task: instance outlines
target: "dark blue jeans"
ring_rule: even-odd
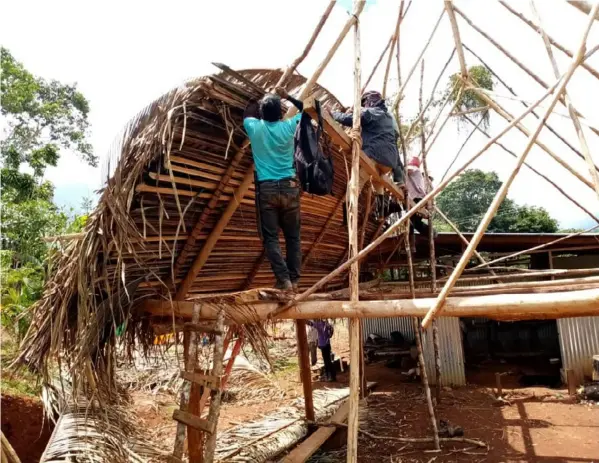
[[[301,268],[301,250],[300,229],[301,225],[300,214],[300,190],[298,181],[293,179],[287,179],[278,181],[264,181],[258,185],[259,231],[266,253],[278,283],[288,280],[295,282],[299,281]],[[286,248],[286,260],[283,257],[279,243],[279,229],[282,229],[285,238]]]

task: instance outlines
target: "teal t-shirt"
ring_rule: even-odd
[[[249,117],[244,119],[244,126],[250,140],[258,181],[279,180],[295,176],[294,159],[294,136],[297,125],[301,118],[301,112],[293,117],[286,120],[271,122]]]

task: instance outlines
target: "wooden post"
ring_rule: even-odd
[[[502,397],[502,391],[501,374],[497,372],[495,373],[496,385],[497,389],[496,396],[498,398]]]
[[[351,172],[347,195],[348,203],[348,221],[349,259],[353,258],[359,253],[358,244],[358,209],[361,139],[355,136],[361,131],[361,65],[360,32],[359,23],[355,21],[354,30],[354,91],[353,122],[352,131],[354,135],[352,142],[352,155]],[[358,444],[360,385],[360,323],[358,318],[350,318],[349,323],[350,365],[350,385],[347,444],[347,463],[356,463],[358,456]],[[359,263],[356,259],[350,266],[349,282],[350,302],[357,302],[359,298]],[[359,14],[364,2],[354,0],[354,15]]]
[[[203,432],[188,426],[187,444],[189,460],[190,463],[203,463]],[[203,390],[203,387],[198,384],[192,382],[190,385],[190,393],[187,411],[192,414],[197,416],[201,415],[200,403]],[[184,351],[187,344],[187,355],[189,355],[191,331],[184,331]],[[187,362],[192,365],[186,369],[195,371],[196,367],[196,361],[191,359],[186,356]],[[194,339],[195,347],[193,348],[197,353],[197,334]]]
[[[215,430],[206,438],[204,461],[207,463],[213,463],[216,446],[217,431],[216,431],[220,410],[222,395],[222,387],[217,390],[212,390],[209,411],[209,417]],[[222,335],[216,334],[214,342],[214,350],[212,376],[221,377],[223,373],[224,340]],[[225,316],[224,310],[221,309],[218,313],[217,318],[217,326],[222,330]]]
[[[576,395],[577,386],[577,382],[575,372],[571,369],[566,369],[566,374],[568,390],[569,395],[574,396]]]
[[[465,58],[462,46],[462,42],[459,30],[456,19],[452,0],[445,0],[445,9],[447,13],[451,23],[452,31],[454,39],[456,43],[456,48],[460,65],[461,74],[464,79],[468,77],[468,70],[465,62]]]
[[[551,250],[547,253],[548,255],[549,269],[552,270],[554,269],[553,256],[553,254]],[[555,276],[554,278],[553,274],[550,278],[551,280],[555,280]]]
[[[465,268],[499,206],[503,201],[511,184],[516,176],[543,127],[545,121],[550,115],[584,55],[586,41],[593,22],[592,17],[585,30],[575,58],[571,64],[568,71],[561,81],[551,102],[544,115],[529,138],[526,147],[520,156],[509,177],[502,185],[478,227],[466,250],[452,274],[445,284],[435,303],[432,307],[422,323],[423,328],[427,328],[435,317],[442,311],[443,305],[446,298]],[[599,8],[599,3],[594,9]]]
[[[315,419],[312,388],[311,369],[310,365],[309,352],[306,329],[306,320],[296,320],[296,333],[300,373],[303,389],[305,408],[305,416],[307,420],[314,421]]]
[[[361,0],[356,3],[356,8],[342,29],[335,42],[323,60],[309,79],[304,84],[297,98],[298,100],[303,101],[310,93],[314,85],[335,54],[350,29],[353,25],[357,24],[359,16],[365,7],[366,0]],[[297,108],[293,106],[286,112],[286,117],[290,117],[297,113]]]
[[[569,96],[567,90],[564,90],[563,96],[581,146],[581,150],[583,154],[588,167],[598,198],[599,196],[599,177],[589,150],[588,144],[578,117],[578,111],[575,109]],[[550,59],[555,76],[559,78],[559,69],[554,55],[552,50],[550,41],[546,32],[542,24],[542,20],[540,14],[537,10],[535,5],[534,0],[531,0],[531,7],[538,20],[538,29],[540,32],[544,42],[546,50]]]
[[[342,263],[334,270],[322,278],[311,287],[299,295],[289,303],[282,307],[275,309],[270,315],[271,318],[288,309],[299,302],[303,301],[313,294],[321,287],[347,270],[354,262],[364,258],[389,237],[395,233],[397,229],[408,221],[410,217],[423,207],[427,202],[437,196],[453,179],[459,175],[477,159],[494,143],[506,133],[539,105],[547,96],[553,92],[561,81],[561,80],[550,87],[541,98],[534,103],[510,123],[487,143],[481,150],[474,155],[452,174],[448,178],[443,181],[422,199],[421,203],[415,205],[399,220],[393,224],[383,233],[362,250],[355,256]]]

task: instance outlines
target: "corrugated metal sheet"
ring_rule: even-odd
[[[599,353],[599,317],[579,317],[577,318],[563,318],[557,320],[563,368],[573,370],[579,382],[582,382],[585,376],[591,377],[592,373],[592,356]]]
[[[466,385],[464,362],[464,357],[459,319],[454,317],[441,317],[438,319],[440,342],[441,379],[441,384],[445,386]],[[406,340],[414,340],[414,334],[411,317],[396,317],[389,318],[363,319],[363,341],[369,334],[374,333],[386,337],[390,337],[390,333],[394,331],[400,332]],[[432,340],[432,330],[429,329],[423,336],[423,347],[428,376],[431,384],[435,384],[434,365],[434,354]]]
[[[459,318],[455,317],[438,317],[439,345],[440,352],[441,382],[441,386],[458,386],[466,384],[463,346]],[[434,359],[433,336],[432,328],[426,331],[423,335],[423,344],[425,360],[429,381],[432,385],[436,383]]]

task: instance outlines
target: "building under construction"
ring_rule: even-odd
[[[182,333],[186,362],[179,409],[172,416],[178,422],[172,461],[227,461],[216,431],[223,391],[230,368],[222,355],[229,349],[237,353],[244,343],[267,356],[265,322],[295,319],[305,414],[299,426],[322,419],[311,385],[305,325],[307,319],[349,319],[350,353],[350,385],[346,405],[335,413],[334,423],[347,422],[347,461],[357,461],[360,398],[367,394],[368,378],[363,369],[363,341],[371,332],[387,335],[396,330],[415,341],[430,421],[430,434],[418,440],[437,450],[440,444],[431,385],[465,384],[467,358],[490,350],[489,340],[504,336],[505,355],[523,351],[522,344],[507,342],[525,332],[547,341],[546,358],[560,357],[563,374],[579,384],[591,373],[591,357],[599,352],[599,234],[576,232],[568,234],[489,234],[485,231],[522,167],[557,187],[541,168],[527,163],[527,154],[535,145],[560,164],[564,175],[573,176],[599,198],[599,177],[585,137],[599,133],[572,105],[566,90],[574,71],[599,76],[588,60],[597,49],[587,45],[587,36],[598,16],[599,4],[589,7],[586,2],[568,2],[587,14],[577,48],[570,51],[547,35],[541,24],[512,11],[518,26],[534,28],[554,64],[554,49],[569,56],[569,68],[555,69],[556,77],[548,84],[483,31],[479,32],[543,88],[542,98],[523,105],[520,113],[512,116],[469,76],[467,64],[479,64],[480,60],[466,53],[459,30],[478,26],[451,1],[437,2],[439,17],[417,61],[404,74],[403,82],[389,105],[400,121],[402,96],[409,79],[417,79],[417,69],[442,19],[450,22],[456,51],[451,54],[461,89],[477,93],[490,110],[507,120],[503,129],[478,148],[474,156],[459,158],[452,172],[436,184],[419,204],[410,203],[401,188],[382,175],[361,149],[360,141],[331,119],[327,112],[343,108],[332,92],[317,83],[343,39],[355,41],[354,114],[360,113],[360,95],[369,75],[361,69],[359,20],[366,1],[355,1],[354,10],[314,74],[306,78],[295,70],[311,49],[335,4],[331,1],[301,56],[284,70],[235,70],[221,63],[216,74],[189,81],[148,105],[125,128],[112,173],[82,234],[60,237],[61,252],[41,300],[34,308],[32,325],[23,343],[18,361],[51,378],[58,363],[70,385],[61,411],[118,408],[118,388],[114,381],[115,355],[153,349],[156,334]],[[249,101],[259,99],[279,85],[304,103],[304,112],[314,111],[316,99],[324,109],[323,149],[336,165],[332,196],[301,195],[302,275],[299,293],[292,296],[271,289],[275,281],[256,230],[254,174],[251,147],[243,128],[242,114]],[[509,131],[522,131],[528,141],[505,160],[511,170],[474,233],[464,234],[448,219],[455,232],[419,238],[415,254],[408,244],[408,225],[411,215],[435,216],[434,198]],[[551,113],[561,106],[568,110],[578,138],[565,142],[583,160],[587,170],[580,171],[542,142]],[[376,67],[387,65],[384,83],[389,81],[389,69],[399,55],[400,26],[412,3],[400,0],[398,21]],[[407,205],[404,215],[389,223],[378,219],[373,209],[374,188]],[[335,430],[331,423],[316,430],[314,440],[290,453],[285,461],[305,461]],[[213,350],[211,371],[196,369],[200,334],[209,334]],[[420,157],[425,160],[445,122],[422,134]],[[549,320],[545,330],[502,329],[509,321]],[[64,461],[78,449],[66,450],[54,441],[45,461]],[[599,218],[577,201],[577,192],[560,190],[573,207],[581,208],[599,225]],[[116,461],[130,459],[118,445],[104,449]],[[450,119],[455,113],[444,104],[437,115]],[[539,116],[528,129],[522,121],[534,111]],[[436,109],[422,102],[419,118]]]

